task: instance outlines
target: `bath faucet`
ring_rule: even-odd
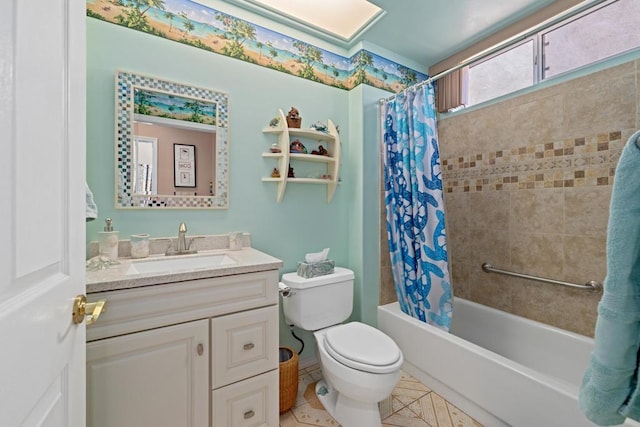
[[[197,253],[197,249],[191,249],[190,247],[193,242],[194,238],[187,240],[186,235],[187,229],[186,225],[183,221],[179,226],[177,239],[176,244],[174,249],[172,242],[170,244],[166,252],[166,255],[174,255],[193,254]]]

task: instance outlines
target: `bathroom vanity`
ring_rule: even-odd
[[[107,300],[107,309],[96,322],[87,327],[87,425],[94,427],[151,426],[236,427],[261,425],[278,426],[278,270],[282,265],[281,261],[249,247],[237,251],[215,250],[174,257],[158,255],[142,260],[120,259],[119,264],[104,270],[87,272],[87,301]]]

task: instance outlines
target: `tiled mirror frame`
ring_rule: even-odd
[[[226,93],[174,82],[121,70],[116,70],[115,115],[116,119],[115,162],[115,208],[123,209],[227,209],[229,205],[229,184],[228,97]],[[131,125],[134,108],[133,101],[133,87],[180,95],[217,103],[217,121],[215,149],[215,195],[199,196],[147,195],[132,194],[132,174]]]

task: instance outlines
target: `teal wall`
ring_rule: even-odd
[[[389,96],[388,92],[365,85],[360,85],[349,92],[349,119],[350,127],[349,140],[353,141],[348,148],[348,156],[352,159],[351,164],[352,179],[349,187],[350,195],[349,221],[351,225],[350,234],[350,268],[354,270],[357,279],[355,285],[354,318],[376,326],[376,309],[379,299],[379,273],[380,269],[379,256],[379,164],[380,154],[378,140],[378,99]]]
[[[229,58],[93,19],[87,19],[87,181],[94,194],[99,210],[99,219],[87,224],[87,240],[95,240],[105,217],[112,217],[123,239],[134,233],[149,233],[153,236],[175,236],[180,222],[185,221],[191,234],[218,234],[239,230],[252,233],[253,247],[284,260],[283,272],[293,271],[305,253],[331,248],[330,256],[341,266],[350,267],[350,188],[353,182],[349,147],[348,92]],[[230,206],[228,210],[115,210],[114,204],[114,77],[116,68],[227,92],[230,99]],[[292,106],[298,107],[303,118],[303,126],[330,119],[340,126],[343,148],[342,180],[331,203],[326,203],[326,187],[319,185],[289,185],[282,202],[277,204],[275,184],[261,182],[261,176],[267,176],[274,166],[273,162],[260,156],[274,140],[260,131],[277,114],[278,108],[287,110]],[[282,344],[291,343],[287,328],[281,328]],[[304,339],[312,350],[312,338]]]
[[[379,304],[380,272],[380,238],[379,234],[380,226],[380,165],[379,122],[378,101],[389,96],[389,93],[371,86],[363,86],[362,107],[363,111],[362,118],[363,164],[361,173],[362,179],[362,226],[363,230],[362,243],[362,270],[361,274],[363,285],[362,290],[361,317],[362,322],[377,325],[377,313],[376,308]]]
[[[106,217],[111,217],[122,238],[135,233],[149,233],[153,236],[176,236],[179,222],[186,222],[190,234],[221,234],[238,230],[251,232],[254,247],[283,260],[284,266],[280,273],[293,271],[305,253],[331,248],[330,256],[339,265],[353,269],[356,274],[353,319],[375,325],[379,291],[379,245],[378,226],[379,214],[378,100],[391,93],[363,84],[350,91],[338,89],[108,23],[87,18],[87,180],[99,209],[99,220],[87,223],[87,241],[95,241]],[[117,210],[114,206],[114,109],[114,82],[116,69],[149,75],[176,82],[210,88],[228,93],[230,101],[230,206],[228,210]],[[317,120],[325,122],[329,118],[340,127],[343,159],[341,181],[331,204],[326,203],[326,187],[318,185],[288,185],[282,204],[276,203],[276,184],[260,182],[276,164],[260,156],[274,140],[260,131],[281,108],[286,112],[292,105],[300,110],[305,128]],[[299,350],[300,346],[292,337],[281,316],[280,343]],[[312,356],[315,345],[311,334],[295,329],[305,342],[304,358]]]

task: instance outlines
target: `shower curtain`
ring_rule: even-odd
[[[453,306],[447,254],[441,173],[437,135],[433,84],[428,84],[406,90],[389,100],[384,101],[380,108],[387,229],[394,284],[400,306],[404,312],[422,321],[448,331],[450,327]]]

